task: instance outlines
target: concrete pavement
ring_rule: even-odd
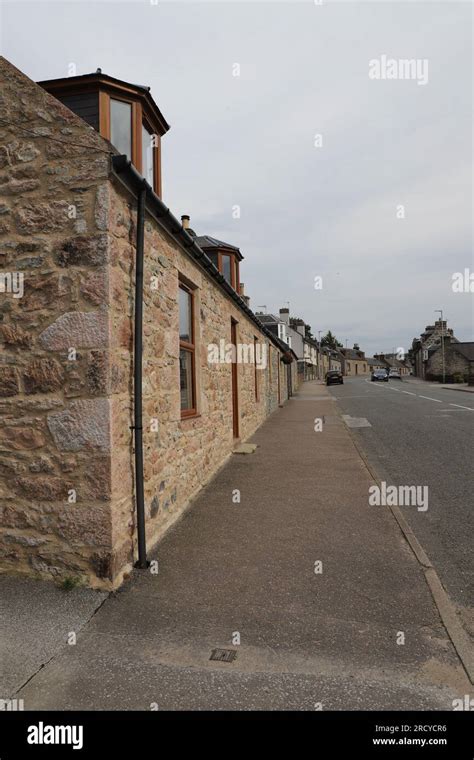
[[[161,709],[451,709],[452,700],[469,692],[469,682],[443,625],[419,565],[388,509],[368,506],[368,489],[373,481],[338,411],[336,403],[324,386],[311,381],[282,409],[272,415],[251,440],[259,446],[254,454],[234,456],[162,541],[154,554],[160,572],[138,571],[120,591],[109,596],[78,634],[76,646],[65,645],[16,695],[25,700],[25,709]],[[209,660],[215,647],[236,652],[232,663]]]

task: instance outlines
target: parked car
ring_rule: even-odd
[[[383,381],[388,382],[389,377],[385,369],[379,369],[378,370],[374,370],[371,375],[371,381]]]
[[[389,378],[394,379],[400,379],[401,381],[401,375],[399,370],[392,368],[389,372]]]
[[[337,370],[331,370],[326,373],[326,385],[337,384],[343,384],[343,376],[341,371]]]

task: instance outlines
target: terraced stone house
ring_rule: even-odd
[[[0,61],[0,392],[2,413],[0,423],[0,570],[52,578],[76,577],[93,587],[117,588],[136,562],[145,568],[147,553],[234,450],[237,443],[246,439],[287,399],[291,351],[261,323],[249,307],[240,282],[242,255],[236,246],[190,230],[187,215],[179,222],[162,201],[161,152],[168,125],[147,87],[136,86],[101,73],[35,83],[2,57]],[[247,360],[239,361],[239,347],[245,347]]]

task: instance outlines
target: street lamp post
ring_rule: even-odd
[[[445,363],[444,340],[444,327],[443,314],[443,310],[439,309],[441,310],[435,310],[436,313],[440,313],[441,317],[441,337],[442,359],[442,368],[443,384],[445,384]]]

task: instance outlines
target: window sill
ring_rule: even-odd
[[[193,420],[197,419],[201,417],[201,413],[193,413],[191,414],[182,414],[180,420],[182,422],[189,420]]]

